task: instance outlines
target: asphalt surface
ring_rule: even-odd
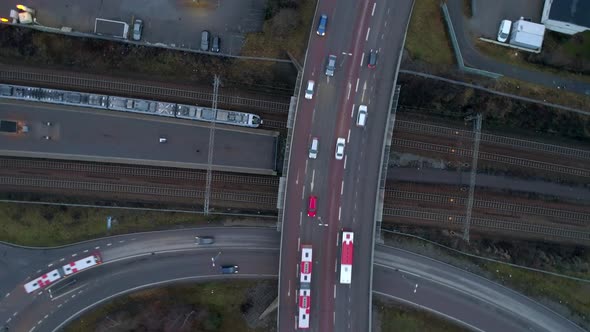
[[[530,18],[533,22],[540,23],[543,7],[545,1],[541,0],[502,0],[492,1],[470,0],[475,9],[474,14],[471,18],[466,18],[470,28],[476,33],[487,38],[496,40],[500,23],[504,19],[515,21],[521,17]]]
[[[0,154],[5,155],[100,161],[189,168],[207,168],[210,131],[208,124],[151,116],[128,114],[112,111],[93,111],[83,110],[72,107],[9,101],[0,101],[0,119],[24,120],[30,127],[30,132],[19,135],[0,135]],[[275,168],[276,144],[276,133],[262,130],[216,126],[215,133],[213,159],[214,169],[250,173],[272,174]],[[159,143],[159,137],[167,137],[167,143]],[[49,127],[43,124],[48,121],[54,123]],[[43,139],[47,134],[52,140]]]
[[[133,234],[90,241],[62,248],[40,250],[15,248],[0,243],[1,263],[0,285],[3,292],[8,288],[13,288],[0,299],[0,321],[3,325],[7,320],[11,331],[52,331],[85,309],[126,292],[170,282],[195,282],[221,278],[277,278],[279,237],[274,229],[237,228],[206,228]],[[489,331],[582,331],[567,320],[537,303],[502,286],[467,272],[428,258],[398,249],[377,245],[375,255],[374,292],[442,315],[474,330]],[[26,295],[22,287],[23,270],[31,272],[31,276],[37,276],[35,269],[51,269],[48,264],[62,264],[60,260],[68,261],[85,254],[85,251],[99,250],[106,262],[97,267],[77,274],[53,285],[51,295],[46,291]],[[236,264],[241,267],[238,275],[221,275],[218,267],[222,264]],[[215,244],[208,246],[195,246],[194,236],[215,236]],[[211,265],[214,257],[216,266]]]
[[[569,79],[543,72],[530,70],[497,61],[479,52],[473,44],[471,32],[468,30],[469,24],[463,15],[463,0],[448,0],[447,4],[460,49],[466,65],[472,67],[497,73],[520,80],[552,88],[558,88],[567,91],[581,94],[590,95],[590,83]],[[486,15],[485,12],[481,15]]]
[[[244,41],[244,34],[249,32],[262,31],[266,4],[266,0],[200,0],[205,6],[198,6],[191,0],[166,1],[122,0],[55,0],[50,2],[39,0],[31,0],[23,3],[35,9],[38,22],[45,26],[56,28],[69,27],[76,31],[87,33],[94,33],[95,18],[101,18],[122,21],[129,24],[129,40],[131,40],[133,18],[143,19],[144,25],[143,34],[141,42],[149,44],[162,44],[171,47],[178,47],[199,50],[202,30],[209,30],[213,36],[221,35],[221,52],[235,55],[239,54]],[[4,18],[8,16],[9,12],[18,2],[7,2],[0,3],[0,10]]]
[[[282,237],[279,301],[279,331],[292,331],[296,325],[297,305],[295,299],[299,285],[297,267],[300,260],[300,245],[311,244],[314,250],[314,266],[311,285],[311,331],[364,331],[369,329],[371,307],[369,302],[371,263],[376,196],[385,128],[391,94],[395,81],[398,60],[409,16],[412,1],[398,1],[394,4],[386,1],[339,1],[328,0],[319,2],[304,68],[303,91],[310,79],[316,80],[314,99],[308,100],[300,96],[291,151]],[[355,255],[351,285],[339,285],[339,235],[343,229],[355,232]],[[355,127],[357,108],[361,103],[368,105],[368,120],[365,128]],[[308,197],[313,194],[318,197],[318,210],[316,219],[306,217]],[[345,160],[335,160],[335,142],[338,137],[346,138]],[[319,151],[317,160],[308,160],[307,150],[313,136],[319,138]],[[321,13],[329,16],[326,35],[321,37],[314,34]],[[338,57],[334,76],[329,78],[324,74],[327,57],[331,54]],[[371,49],[378,51],[377,69],[367,69],[367,55]]]

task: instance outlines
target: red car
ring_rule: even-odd
[[[314,217],[316,216],[317,202],[317,197],[315,196],[311,196],[309,197],[308,208],[308,216],[310,217]]]

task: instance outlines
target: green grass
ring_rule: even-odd
[[[446,332],[469,331],[453,324],[427,312],[407,308],[399,304],[391,302],[386,302],[376,299],[374,303],[380,315],[381,325],[381,332],[388,332],[400,331],[407,332],[421,332],[425,331],[434,332]]]
[[[516,268],[502,264],[496,263],[484,263],[484,268],[495,274],[497,278],[505,282],[512,288],[536,298],[548,298],[565,305],[577,313],[590,318],[590,284],[553,276],[532,271]],[[577,276],[583,278],[590,279],[590,271],[585,273]]]
[[[296,23],[295,27],[285,34],[276,33],[273,27],[273,17],[265,21],[262,32],[251,33],[247,34],[245,43],[241,51],[242,55],[249,56],[276,58],[287,58],[287,51],[296,59],[302,63],[307,44],[316,4],[316,0],[303,0],[299,2],[295,19]]]
[[[163,288],[149,289],[118,298],[95,309],[78,318],[66,327],[65,331],[69,332],[86,331],[95,331],[98,327],[113,326],[115,322],[121,324],[120,328],[115,330],[122,331],[140,330],[148,324],[154,324],[151,328],[162,328],[166,326],[178,330],[187,316],[192,312],[192,319],[188,320],[184,330],[189,331],[246,332],[262,332],[264,329],[252,329],[247,326],[241,314],[241,307],[246,301],[248,290],[257,285],[261,281],[233,280],[224,282],[211,282],[199,284],[174,286]],[[183,317],[175,323],[169,324],[174,320],[169,317]]]
[[[89,208],[30,204],[0,203],[0,240],[16,244],[31,246],[57,246],[95,238],[110,235],[171,228],[177,226],[193,226],[207,223],[207,221],[215,221],[214,217],[207,217],[195,214],[101,208]],[[109,233],[106,228],[106,219],[109,215],[117,219]]]
[[[415,2],[407,36],[405,47],[409,53],[411,58],[436,65],[449,65],[454,63],[454,56],[447,33],[447,28],[442,15],[439,0],[419,0]]]

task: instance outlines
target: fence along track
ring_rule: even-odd
[[[474,208],[498,210],[506,212],[528,214],[561,219],[568,219],[573,221],[582,226],[590,226],[590,214],[581,212],[557,209],[547,208],[540,206],[508,203],[499,201],[479,200],[475,199]],[[434,194],[387,189],[385,197],[390,201],[394,199],[401,199],[419,201],[458,206],[464,206],[466,203],[466,198],[457,196]]]
[[[509,146],[521,149],[527,149],[565,156],[587,160],[590,160],[590,150],[585,150],[556,145],[549,144],[516,138],[491,134],[482,133],[481,138],[482,142]],[[459,129],[404,120],[396,120],[396,130],[410,132],[438,134],[451,137],[458,137],[473,140],[473,131]]]
[[[89,77],[79,76],[69,76],[38,72],[31,72],[0,69],[0,79],[31,82],[60,84],[65,86],[69,86],[81,88],[106,90],[114,92],[122,92],[141,95],[149,94],[149,95],[188,99],[203,103],[211,103],[213,96],[212,92],[206,92],[172,88],[114,80],[103,80]],[[289,103],[285,103],[272,101],[247,98],[220,94],[217,101],[221,104],[252,107],[261,110],[283,113],[287,113],[289,109]]]
[[[581,231],[569,229],[552,227],[527,223],[479,218],[471,218],[471,225],[476,227],[509,231],[520,233],[527,233],[585,241],[590,241],[590,232]],[[455,225],[460,226],[465,222],[465,216],[450,214],[445,214],[420,210],[416,210],[397,208],[392,208],[386,207],[383,211],[384,216],[426,220]]]
[[[157,178],[185,179],[187,180],[204,181],[206,173],[202,171],[195,171],[176,169],[147,167],[137,167],[121,165],[89,163],[54,160],[24,159],[0,158],[0,168],[7,168],[24,169],[29,168],[48,170],[53,170],[75,172],[80,172],[115,175],[122,176],[133,176]],[[248,184],[255,185],[278,186],[278,178],[268,176],[238,175],[214,172],[213,175],[213,182],[220,183]]]
[[[521,167],[553,172],[583,177],[590,177],[590,170],[539,161],[514,157],[484,152],[479,152],[479,160],[502,163]],[[403,147],[427,151],[438,152],[448,154],[455,154],[464,157],[471,157],[472,151],[467,149],[457,148],[441,145],[403,139],[397,138],[393,138],[392,147]]]
[[[269,128],[282,129],[287,129],[286,126],[287,125],[285,121],[270,120],[264,119],[266,120],[263,120],[262,126],[265,126]]]
[[[52,179],[21,177],[5,176],[0,176],[0,184],[13,186],[58,189],[64,189],[84,191],[114,193],[136,194],[143,195],[203,199],[205,191],[201,190],[159,186],[148,186],[85,181],[78,181],[59,179]],[[231,192],[222,192],[218,191],[212,193],[212,197],[219,200],[224,201],[247,202],[272,206],[276,205],[276,198],[274,194]]]

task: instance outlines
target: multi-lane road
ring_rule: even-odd
[[[0,270],[0,327],[7,325],[10,331],[53,331],[84,311],[113,297],[142,288],[174,282],[195,282],[228,277],[219,273],[219,264],[239,264],[241,273],[227,278],[276,278],[278,272],[279,236],[273,228],[231,228],[225,227],[167,231],[133,234],[89,241],[66,247],[49,249],[23,249],[0,244],[0,266],[7,268]],[[500,285],[432,259],[394,248],[377,245],[375,256],[373,292],[434,312],[477,331],[583,331],[569,321],[539,304]],[[38,270],[45,271],[92,250],[99,250],[106,262],[93,269],[81,272],[54,285],[51,292],[45,291],[29,294],[25,293],[22,286],[27,277],[37,276]],[[216,243],[208,247],[195,245],[195,235],[214,235]],[[212,266],[212,257],[216,265]]]
[[[311,285],[311,331],[368,331],[371,323],[370,288],[376,199],[385,128],[389,112],[390,102],[413,1],[341,1],[325,0],[319,2],[306,56],[302,82],[304,91],[309,80],[315,80],[315,92],[312,100],[305,99],[302,91],[299,101],[293,136],[287,182],[282,234],[278,323],[279,331],[293,331],[297,324],[297,298],[298,281],[297,268],[302,244],[312,244],[314,252],[314,266]],[[339,233],[344,229],[355,232],[355,255],[351,286],[338,283],[339,261]],[[368,106],[368,120],[365,127],[355,127],[358,106],[362,104]],[[315,31],[320,14],[329,15],[326,36],[318,36]],[[337,137],[346,138],[345,156],[342,160],[335,160],[335,146]],[[309,160],[306,154],[313,136],[319,138],[319,151],[317,159]],[[307,217],[307,201],[310,195],[318,196],[317,217]],[[335,73],[331,78],[324,74],[329,54],[337,57]],[[368,55],[373,50],[377,55],[376,68],[368,68]]]

